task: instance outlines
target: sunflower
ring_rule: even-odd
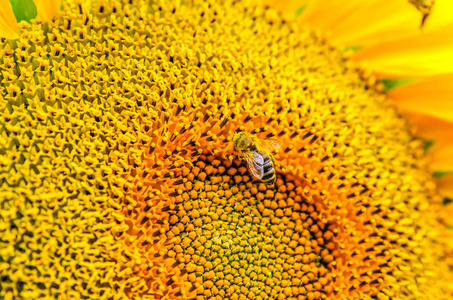
[[[404,1],[306,1],[262,4],[251,1],[84,1],[80,0],[20,2],[0,0],[0,126],[0,299],[451,299],[453,295],[451,219],[453,187],[451,83],[453,77],[451,3],[437,0],[427,13]],[[258,138],[277,140],[281,148],[273,154],[276,183],[270,186],[255,178],[231,141],[236,132],[246,132]]]

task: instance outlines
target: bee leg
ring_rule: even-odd
[[[422,30],[425,24],[428,17],[429,17],[429,13],[425,13],[427,14],[423,14],[422,20],[421,22],[420,29]]]

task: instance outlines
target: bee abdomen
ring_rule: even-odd
[[[275,170],[271,160],[269,156],[267,155],[263,155],[264,161],[263,169],[264,173],[262,180],[265,184],[271,185],[274,184],[274,183],[276,179]]]

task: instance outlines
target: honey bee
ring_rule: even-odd
[[[275,165],[275,161],[271,153],[271,152],[280,148],[280,145],[275,140],[269,139],[262,139],[257,137],[252,134],[244,132],[236,132],[233,138],[233,143],[237,151],[241,154],[242,158],[246,160],[249,170],[253,176],[255,178],[263,182],[268,185],[274,185],[276,180]]]
[[[426,21],[430,14],[435,3],[435,0],[409,0],[409,4],[410,3],[416,7],[422,14],[422,17],[421,28],[423,27]]]

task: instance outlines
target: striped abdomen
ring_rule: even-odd
[[[259,152],[259,153],[263,158],[264,161],[263,166],[263,176],[261,180],[266,184],[268,185],[272,185],[274,184],[276,180],[276,176],[272,157],[263,151]]]

